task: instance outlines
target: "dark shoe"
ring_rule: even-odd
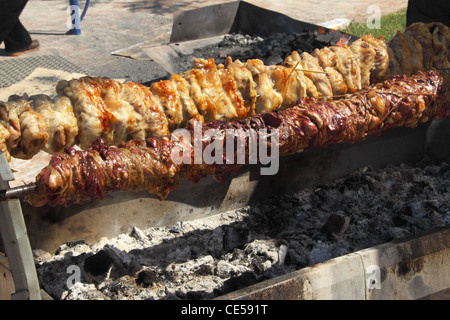
[[[29,52],[37,51],[39,49],[40,45],[38,40],[32,40],[31,45],[26,48],[21,50],[13,51],[7,51],[7,55],[10,56],[19,56]]]

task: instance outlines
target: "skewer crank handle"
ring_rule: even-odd
[[[0,201],[5,201],[9,199],[23,197],[32,193],[35,192],[36,188],[37,187],[35,183],[30,183],[22,186],[14,187],[7,190],[1,190],[0,193]]]

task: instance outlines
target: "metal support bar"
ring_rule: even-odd
[[[450,274],[448,268],[448,263],[450,259],[450,227],[445,228],[401,241],[394,241],[345,255],[271,279],[253,285],[216,298],[216,300],[351,300],[389,300],[422,299],[450,288]]]
[[[39,283],[30,244],[24,219],[20,202],[18,198],[6,201],[0,202],[0,233],[8,258],[15,287],[15,293],[11,295],[13,300],[41,300]],[[0,190],[5,190],[9,189],[9,181],[14,180],[14,176],[4,154],[0,150]]]

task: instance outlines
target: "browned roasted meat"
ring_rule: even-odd
[[[216,139],[222,146],[223,153],[215,154],[216,163],[208,163],[204,160],[195,162],[195,145],[199,140],[195,140],[196,123],[190,120],[187,127],[189,136],[168,136],[150,138],[146,140],[135,140],[115,146],[108,146],[100,139],[95,141],[91,149],[80,151],[68,147],[64,153],[54,155],[49,165],[40,172],[36,180],[38,191],[27,199],[34,206],[78,203],[97,197],[102,198],[105,192],[147,190],[163,199],[182,180],[197,181],[207,175],[214,175],[220,180],[234,172],[244,163],[249,163],[249,149],[246,145],[245,160],[240,165],[237,159],[237,135],[228,136],[226,133],[230,128],[244,134],[253,129],[257,136],[258,147],[269,144],[267,138],[260,139],[265,133],[278,134],[277,150],[280,156],[304,151],[312,147],[323,147],[337,143],[353,143],[363,140],[369,135],[379,135],[392,128],[400,126],[415,127],[421,122],[450,115],[448,102],[450,98],[448,86],[443,85],[444,79],[437,71],[420,72],[409,78],[405,76],[395,76],[388,81],[370,86],[341,100],[323,101],[312,98],[302,98],[295,107],[279,111],[274,111],[235,121],[216,121],[201,124],[202,138],[208,130],[215,129],[219,134]],[[175,149],[187,151],[188,161],[176,162],[172,155]],[[201,139],[200,146],[202,152],[212,145],[211,139]],[[227,139],[232,139],[234,154],[226,154]],[[443,74],[447,82],[449,75]]]
[[[351,44],[349,48],[357,57],[359,61],[360,72],[361,76],[361,87],[369,86],[371,82],[370,81],[370,76],[375,67],[375,61],[376,51],[374,47],[365,39],[369,36],[365,36],[355,41]]]
[[[41,150],[51,153],[62,151],[64,147],[74,144],[78,131],[78,125],[72,107],[72,103],[68,97],[59,95],[52,99],[45,95],[37,95],[29,97],[22,97],[12,96],[7,103],[0,103],[0,131],[8,130],[9,134],[7,138],[0,136],[0,144],[5,146],[3,151],[8,159],[12,156],[26,159],[31,157]]]
[[[404,33],[398,32],[389,43],[389,45],[401,68],[396,72],[408,75],[418,70],[427,70],[431,68],[442,69],[450,67],[449,55],[448,54],[450,38],[450,31],[448,27],[441,23],[414,23],[406,28]]]
[[[409,35],[419,42],[422,48],[422,60],[424,68],[428,70],[433,67],[433,58],[434,54],[433,43],[433,37],[428,25],[423,23],[414,23],[405,30],[405,34]]]
[[[441,68],[449,68],[450,66],[449,48],[450,36],[450,30],[445,24],[441,23],[430,23],[427,25],[432,35],[432,44],[434,52],[432,61],[433,63],[433,67],[440,69]]]
[[[399,73],[392,73],[390,67],[390,58],[394,55],[389,52],[390,49],[384,37],[380,36],[375,38],[371,35],[363,35],[360,39],[355,41],[350,47],[352,51],[356,52],[360,51],[358,47],[364,48],[367,52],[359,52],[358,54],[360,58],[360,64],[366,64],[361,67],[362,79],[367,77],[365,69],[369,69],[369,83],[376,83],[381,82],[389,78],[391,74],[396,75]],[[375,51],[375,55],[372,59],[372,54],[370,49],[366,49],[367,46]],[[362,83],[363,87],[367,85],[366,83]]]
[[[293,69],[297,77],[300,77],[305,82],[304,78],[305,76],[311,80],[312,84],[308,83],[304,86],[305,92],[300,96],[319,97],[323,97],[328,98],[333,96],[332,88],[325,71],[321,67],[318,58],[304,51],[301,55],[295,51],[285,59],[284,64],[286,66]]]
[[[8,161],[10,161],[10,155],[8,151],[8,146],[7,148],[6,142],[9,138],[10,137],[10,133],[4,126],[0,124],[0,151],[4,152]]]

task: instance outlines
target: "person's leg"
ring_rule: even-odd
[[[16,23],[8,35],[4,40],[6,52],[13,52],[23,50],[27,48],[31,45],[32,40],[28,32],[21,23],[18,19]]]
[[[0,0],[0,44],[6,39],[11,31],[16,25],[17,21],[19,21],[19,17],[23,10],[28,0]]]
[[[39,46],[37,41],[32,41],[28,32],[18,19],[29,0],[0,0],[0,45],[3,41],[5,44],[5,48],[8,54],[22,51],[23,53],[27,51],[32,47],[35,49]]]

